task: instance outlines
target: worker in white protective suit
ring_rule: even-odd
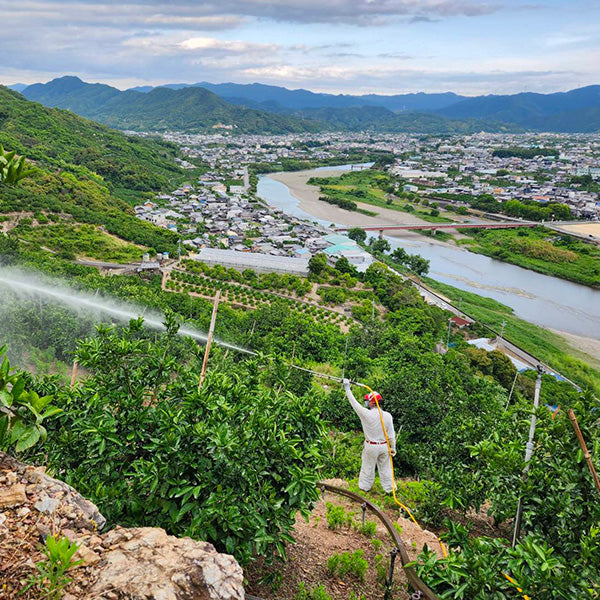
[[[358,483],[360,490],[369,491],[374,483],[376,466],[379,472],[380,481],[383,489],[386,493],[392,493],[394,485],[389,454],[387,444],[375,398],[380,402],[382,398],[376,391],[365,395],[364,407],[358,402],[352,393],[349,379],[343,379],[343,383],[347,397],[361,421],[363,431],[365,436],[365,440],[362,453],[362,463]],[[392,457],[396,455],[396,438],[391,414],[385,411],[381,411],[383,421],[389,440]]]

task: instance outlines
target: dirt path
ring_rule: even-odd
[[[309,590],[321,585],[334,600],[348,600],[353,592],[358,600],[362,595],[369,600],[383,597],[385,587],[378,573],[377,564],[381,565],[380,570],[389,568],[389,554],[393,546],[387,533],[379,526],[374,537],[370,538],[346,526],[333,530],[328,527],[326,516],[326,507],[324,501],[319,501],[309,518],[308,522],[298,514],[292,534],[297,543],[287,545],[287,561],[282,565],[267,566],[261,563],[253,564],[245,574],[249,582],[247,589],[248,593],[274,600],[294,600],[301,582]],[[368,566],[364,581],[351,574],[346,575],[332,574],[327,567],[327,562],[333,555],[361,550]],[[409,600],[409,595],[406,590],[407,581],[399,562],[395,568],[393,595],[394,600]],[[339,497],[326,494],[325,501],[342,507],[360,521],[360,506],[346,502]],[[281,583],[277,589],[272,589],[270,585],[258,582],[266,575],[275,574],[279,569],[281,574]],[[271,575],[277,579],[279,575]]]

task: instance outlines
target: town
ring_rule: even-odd
[[[503,203],[514,200],[541,206],[549,203],[565,205],[573,219],[600,220],[600,138],[596,135],[524,134],[487,134],[447,137],[399,134],[346,134],[342,133],[271,136],[258,135],[233,137],[227,134],[197,135],[170,133],[163,137],[180,146],[187,159],[178,161],[187,170],[204,164],[204,172],[193,185],[187,184],[135,207],[136,214],[141,219],[179,233],[182,245],[193,254],[209,248],[231,251],[230,260],[241,252],[279,257],[282,271],[305,273],[309,256],[325,251],[332,262],[344,255],[361,271],[370,264],[370,257],[348,237],[335,234],[322,223],[292,216],[275,207],[267,205],[256,193],[257,173],[352,162],[358,156],[378,152],[393,156],[386,168],[395,179],[395,189],[423,202],[466,209],[471,201],[487,197],[488,212],[499,212]],[[228,262],[228,253],[220,253],[219,260]],[[211,260],[205,251],[203,260]]]

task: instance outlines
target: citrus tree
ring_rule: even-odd
[[[99,328],[98,335],[79,344],[76,360],[93,374],[74,390],[64,389],[59,398],[66,412],[52,432],[48,458],[56,470],[81,493],[92,498],[112,523],[160,526],[172,533],[211,541],[218,549],[232,553],[243,563],[256,554],[271,556],[283,553],[298,511],[306,511],[318,497],[316,469],[320,462],[323,431],[317,406],[281,389],[276,378],[267,377],[256,362],[233,363],[231,358],[220,360],[218,348],[214,348],[212,360],[220,364],[198,389],[201,355],[194,343],[175,336],[176,327],[170,322],[169,333],[153,341],[143,329],[140,319],[121,332],[109,327]]]
[[[20,452],[27,450],[46,438],[47,433],[43,423],[46,419],[54,416],[62,412],[59,408],[51,405],[52,396],[46,395],[40,397],[37,392],[27,389],[27,377],[18,371],[12,372],[6,353],[6,346],[1,346],[0,351],[0,413],[0,450],[13,450]]]

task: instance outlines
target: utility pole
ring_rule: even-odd
[[[524,480],[526,478],[530,467],[530,462],[533,452],[534,445],[533,442],[535,434],[536,422],[537,417],[536,414],[539,405],[543,368],[540,363],[537,367],[538,373],[535,387],[533,411],[530,423],[529,437],[526,445],[525,462],[525,467],[523,473]],[[512,548],[515,547],[520,535],[523,507],[523,500],[520,496],[519,498],[512,541]]]
[[[182,266],[181,265],[181,237],[178,241],[178,267]]]
[[[503,340],[503,334],[505,329],[506,323],[505,319],[504,321],[503,319],[501,326],[499,337],[498,339],[501,340]]]
[[[448,319],[448,325],[447,334],[446,347],[447,351],[449,348],[449,342],[451,330],[451,323],[452,323],[450,319]]]

